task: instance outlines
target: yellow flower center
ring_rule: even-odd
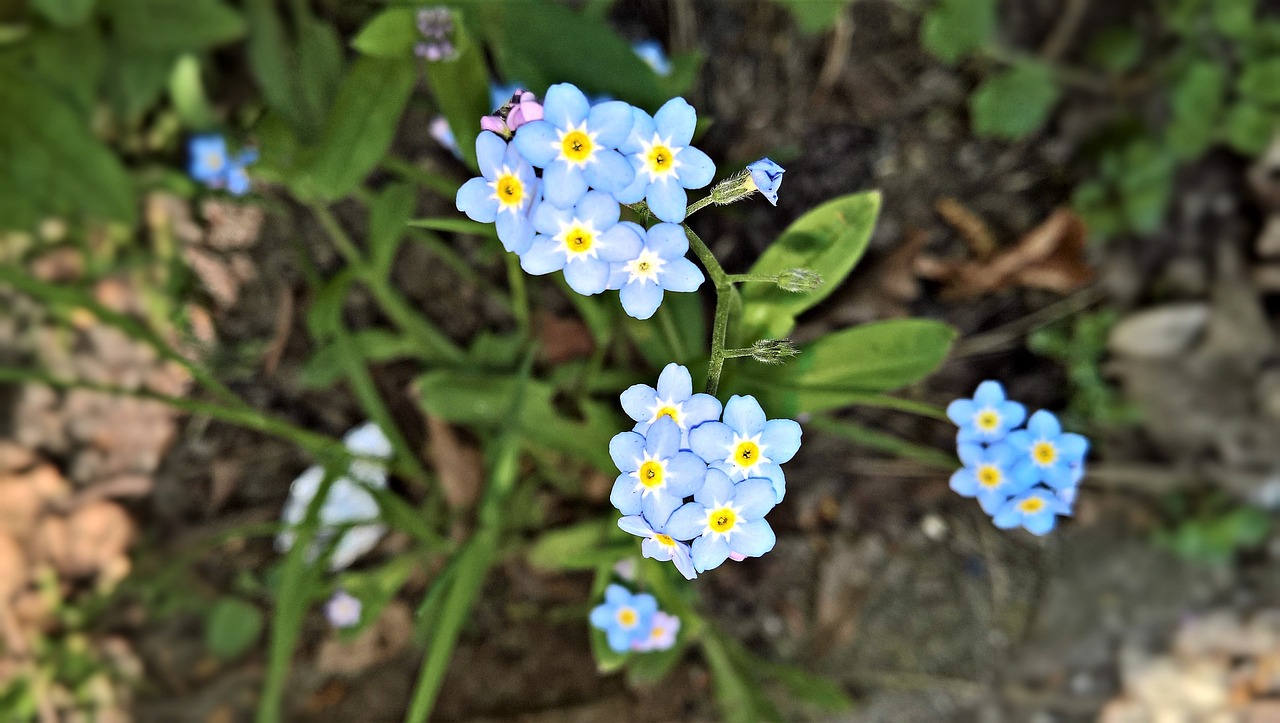
[[[573,253],[584,253],[590,250],[594,241],[593,234],[587,229],[579,225],[568,230],[565,236],[564,242],[567,250]]]
[[[987,409],[978,413],[976,417],[976,426],[983,431],[992,431],[996,429],[1000,422],[1000,417],[998,413],[993,410]]]
[[[577,163],[583,163],[592,155],[593,145],[590,138],[584,131],[574,130],[564,135],[561,141],[561,148],[562,154],[567,160]]]
[[[1046,466],[1051,464],[1056,461],[1058,454],[1056,448],[1052,443],[1046,441],[1036,442],[1032,449],[1032,456],[1039,465]]]
[[[1040,497],[1029,497],[1018,504],[1019,509],[1025,513],[1034,513],[1038,512],[1044,508],[1045,503]]]
[[[204,154],[204,164],[214,171],[218,171],[222,168],[224,159],[222,155],[215,152],[211,151]]]
[[[617,623],[625,628],[630,628],[635,626],[638,622],[638,615],[634,609],[627,607],[623,607],[618,610],[616,614]]]
[[[519,206],[523,198],[523,186],[519,178],[512,174],[507,174],[499,177],[495,184],[497,198],[500,204],[508,207]]]
[[[1000,471],[997,467],[989,465],[985,465],[980,467],[977,473],[978,482],[984,487],[989,488],[997,487],[1001,481],[1001,475]]]
[[[678,423],[679,421],[679,413],[673,406],[664,406],[656,413],[654,420],[665,416]]]
[[[671,171],[674,167],[674,154],[669,147],[662,145],[655,145],[649,149],[645,159],[648,169],[651,174],[663,174]]]
[[[736,523],[736,514],[732,508],[724,507],[719,509],[711,511],[708,517],[708,525],[715,533],[724,533],[732,529]]]
[[[645,486],[651,488],[656,487],[662,484],[664,471],[660,462],[656,461],[650,461],[643,463],[638,473],[640,482]]]
[[[760,455],[760,450],[757,444],[751,441],[742,441],[738,445],[734,453],[733,459],[739,466],[748,467],[755,465]]]
[[[654,539],[664,546],[671,547],[675,545],[675,541],[671,536],[663,534],[655,534]]]

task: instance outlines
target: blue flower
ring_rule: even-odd
[[[657,611],[657,601],[651,594],[633,594],[620,585],[612,584],[605,589],[605,602],[592,610],[589,617],[592,626],[605,632],[610,648],[617,653],[627,652],[634,644],[643,642],[649,638],[652,619]]]
[[[1002,442],[985,447],[975,443],[962,443],[958,448],[960,459],[965,466],[954,473],[950,481],[950,488],[964,497],[976,497],[987,514],[994,515],[1010,497],[1025,490],[1027,486],[1015,480],[1010,471],[1014,455],[1012,448]]]
[[[534,227],[538,232],[531,245],[521,256],[521,267],[530,274],[541,275],[563,269],[566,281],[578,293],[589,296],[607,289],[611,263],[622,262],[635,257],[641,250],[642,242],[633,224],[619,224],[620,206],[608,193],[591,191],[582,196],[576,206],[566,209],[544,202],[539,204],[533,214]]]
[[[1005,502],[993,517],[994,524],[1001,529],[1009,529],[1021,526],[1036,535],[1044,535],[1053,529],[1058,514],[1069,514],[1069,508],[1051,491],[1037,486]]]
[[[751,478],[735,484],[720,470],[712,469],[707,472],[704,484],[694,495],[694,501],[684,504],[672,514],[665,527],[670,535],[681,540],[692,540],[691,550],[696,571],[701,572],[716,568],[729,558],[731,551],[748,557],[759,557],[772,549],[776,541],[775,534],[764,517],[775,504],[773,485],[768,479]]]
[[[456,158],[461,159],[462,155],[455,135],[452,130],[447,119],[442,116],[437,116],[429,124],[429,133],[433,139],[452,154]]]
[[[478,135],[476,141],[477,161],[483,177],[471,178],[458,190],[455,206],[473,220],[483,223],[496,222],[497,235],[507,250],[519,254],[526,252],[533,241],[534,233],[530,210],[537,196],[538,183],[533,169],[520,155],[514,145],[509,145],[497,134],[485,131]]]
[[[655,216],[662,221],[677,223],[684,221],[687,204],[686,189],[700,188],[709,184],[715,174],[715,165],[705,153],[690,146],[696,124],[696,111],[682,98],[674,98],[663,105],[653,117],[638,109],[633,109],[634,127],[620,150],[627,155],[635,171],[634,181],[614,194],[620,203],[635,203],[644,199]]]
[[[659,223],[646,231],[638,225],[626,222],[644,241],[644,245],[635,257],[624,262],[613,264],[608,288],[620,289],[620,301],[627,314],[638,319],[650,319],[662,302],[664,291],[693,292],[704,282],[704,276],[695,264],[685,257],[688,247],[688,240],[679,224]]]
[[[642,59],[657,75],[665,77],[670,75],[672,71],[672,65],[665,52],[661,43],[655,40],[647,40],[634,43],[632,47],[634,53]]]
[[[1073,486],[1078,478],[1072,467],[1082,462],[1088,447],[1088,440],[1081,435],[1063,432],[1057,418],[1050,412],[1042,410],[1030,416],[1025,430],[1019,430],[1009,433],[1007,440],[1017,457],[1012,471],[1015,478],[1028,487],[1042,481],[1053,489],[1060,489]]]
[[[769,479],[773,485],[777,502],[781,502],[785,492],[785,479],[779,464],[789,461],[799,449],[801,442],[801,427],[793,420],[767,420],[761,407],[754,397],[733,395],[724,408],[723,422],[707,422],[693,429],[690,434],[690,446],[708,465],[724,472],[734,481],[752,477]]]
[[[1004,389],[999,382],[987,380],[979,385],[972,399],[959,399],[951,402],[946,411],[947,415],[960,429],[957,441],[990,443],[1003,439],[1009,430],[1020,425],[1026,417],[1025,407],[1018,403],[1006,400]]]
[[[618,522],[619,527],[630,534],[645,538],[642,542],[641,549],[645,557],[661,561],[672,561],[680,573],[688,580],[695,579],[697,575],[692,561],[690,548],[686,543],[678,541],[666,533],[664,525],[653,526],[640,514],[621,517]]]
[[[212,188],[222,188],[237,196],[243,195],[249,191],[251,183],[246,168],[258,159],[258,152],[254,149],[244,149],[234,155],[229,154],[224,136],[213,134],[193,136],[189,142],[188,150],[190,158],[189,173],[194,180],[201,182]]]
[[[685,497],[693,494],[702,486],[708,467],[695,453],[680,450],[681,433],[677,423],[664,416],[655,421],[644,435],[633,432],[622,432],[611,439],[609,452],[621,473],[617,478],[610,494],[610,502],[624,515],[643,514],[650,523],[659,527],[665,526],[672,512],[679,508]]]
[[[632,183],[636,173],[616,149],[629,137],[633,123],[631,106],[621,101],[610,101],[591,106],[587,98],[576,86],[563,82],[549,87],[543,103],[543,119],[527,123],[517,130],[514,143],[526,160],[543,170],[544,195],[549,202],[561,208],[569,208],[578,202],[590,187],[610,193],[620,191]]]
[[[632,649],[638,652],[644,652],[668,650],[675,645],[681,625],[681,620],[677,617],[658,610],[651,621],[649,634],[645,640],[634,643]]]
[[[636,423],[633,431],[644,435],[652,423],[664,417],[671,418],[681,429],[681,447],[688,447],[689,431],[705,422],[718,420],[723,407],[717,398],[703,393],[693,394],[692,379],[688,369],[675,363],[669,363],[660,374],[656,389],[644,384],[633,385],[621,394],[620,401],[624,410]]]
[[[780,187],[785,169],[766,157],[747,165],[750,182],[772,205],[776,206],[778,201],[778,191]]]

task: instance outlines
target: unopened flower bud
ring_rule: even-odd
[[[778,287],[788,292],[801,293],[812,291],[820,287],[824,282],[823,277],[815,271],[804,268],[793,268],[782,271],[779,275],[776,282]]]
[[[751,346],[751,357],[756,361],[767,364],[781,364],[800,353],[790,340],[765,339],[757,341]]]
[[[751,186],[762,194],[772,205],[776,206],[778,199],[778,191],[780,187],[785,169],[766,157],[752,163],[747,166]]]

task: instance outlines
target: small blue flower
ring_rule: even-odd
[[[1057,418],[1050,412],[1042,410],[1030,416],[1025,430],[1019,430],[1009,433],[1007,442],[1014,451],[1016,458],[1012,472],[1015,478],[1028,487],[1042,481],[1053,489],[1061,489],[1073,486],[1078,479],[1072,466],[1081,463],[1088,448],[1088,440],[1081,435],[1063,432]]]
[[[547,201],[561,208],[573,207],[591,187],[609,193],[620,191],[632,183],[636,172],[616,149],[629,137],[633,122],[631,106],[621,101],[609,101],[592,106],[581,90],[571,84],[563,83],[549,87],[543,103],[543,119],[523,124],[516,132],[514,143],[526,160],[543,171],[544,195]]]
[[[776,206],[778,201],[778,191],[780,187],[785,169],[766,157],[747,165],[750,182],[772,205]]]
[[[695,264],[685,257],[688,247],[688,240],[679,224],[659,223],[646,231],[638,225],[626,222],[645,243],[635,258],[612,265],[609,288],[620,289],[620,301],[627,314],[638,319],[648,319],[654,315],[664,296],[664,291],[693,292],[704,282],[704,276]]]
[[[681,446],[687,448],[690,430],[706,422],[716,420],[721,416],[722,404],[713,396],[702,393],[693,394],[692,378],[686,367],[671,362],[663,370],[658,378],[656,390],[648,385],[638,384],[632,386],[622,393],[620,398],[623,409],[636,423],[633,431],[644,435],[652,423],[664,417],[672,419],[681,429]]]
[[[666,533],[664,525],[653,526],[640,514],[621,517],[618,522],[619,527],[628,533],[644,538],[641,546],[642,552],[645,557],[661,561],[671,561],[685,578],[691,580],[697,577],[692,560],[690,548],[686,543],[678,541]]]
[[[429,123],[429,133],[433,139],[452,154],[455,158],[462,159],[462,155],[456,137],[449,124],[447,119],[442,116],[438,116]]]
[[[987,514],[994,515],[1010,497],[1025,490],[1027,486],[1015,480],[1010,471],[1014,455],[1013,451],[1006,443],[996,443],[986,447],[976,443],[963,443],[958,446],[959,457],[965,466],[954,473],[950,481],[950,488],[964,497],[976,497]]]
[[[1003,504],[993,517],[994,524],[1001,529],[1010,529],[1021,526],[1036,535],[1044,535],[1053,529],[1058,514],[1069,514],[1069,508],[1051,491],[1040,487],[1036,487],[1014,497]]]
[[[633,43],[632,48],[636,55],[642,59],[657,75],[665,77],[670,75],[672,71],[672,65],[665,52],[661,43],[655,40],[646,40]]]
[[[590,621],[592,626],[605,632],[610,648],[617,653],[627,652],[635,643],[641,643],[649,638],[652,619],[657,611],[657,601],[651,594],[633,594],[621,585],[611,584],[605,589],[605,602],[594,608],[590,614]]]
[[[221,135],[207,134],[191,137],[188,148],[190,159],[189,172],[192,178],[212,188],[222,188],[237,196],[243,195],[249,191],[251,184],[246,167],[258,160],[258,152],[253,148],[245,149],[234,155],[229,154],[225,138]]]
[[[1009,430],[1020,425],[1026,417],[1025,407],[1017,402],[1007,401],[1003,387],[999,382],[987,380],[979,385],[972,399],[959,399],[951,402],[946,411],[947,415],[960,429],[957,441],[990,443],[1003,439]]]
[[[691,550],[696,571],[703,572],[718,567],[734,552],[747,557],[759,557],[772,549],[776,542],[775,534],[764,517],[775,504],[773,484],[767,479],[751,478],[735,484],[720,470],[710,469],[704,483],[694,496],[694,501],[684,504],[672,514],[666,526],[669,535],[681,540],[692,540]]]
[[[497,235],[507,250],[520,255],[528,250],[533,240],[534,230],[530,211],[538,195],[538,183],[533,169],[520,155],[514,145],[509,145],[497,134],[486,131],[478,135],[476,141],[477,161],[483,177],[471,178],[458,190],[455,206],[473,220],[483,223],[496,222]]]
[[[690,146],[696,124],[696,111],[682,98],[674,98],[663,105],[653,117],[638,109],[632,109],[634,118],[632,131],[619,150],[626,154],[635,170],[634,180],[614,194],[620,203],[635,203],[644,198],[656,218],[671,223],[684,221],[688,198],[685,189],[702,188],[711,182],[716,166],[704,152]]]
[[[623,262],[636,256],[642,248],[642,241],[633,224],[619,224],[620,207],[610,194],[598,191],[591,191],[582,196],[577,205],[565,209],[543,201],[533,212],[533,224],[538,234],[526,251],[521,254],[521,267],[530,274],[541,275],[562,269],[569,286],[581,295],[594,295],[607,289],[612,263]]]
[[[664,527],[672,512],[679,508],[685,498],[700,488],[707,473],[707,466],[695,453],[680,450],[681,429],[671,418],[663,417],[655,421],[644,435],[633,432],[622,432],[611,439],[609,452],[621,473],[617,478],[610,494],[610,502],[624,515],[642,514],[651,524]]]
[[[785,493],[785,480],[780,464],[789,461],[799,449],[801,442],[801,427],[793,420],[767,420],[761,407],[754,397],[733,395],[724,407],[723,422],[707,422],[693,429],[690,434],[690,446],[708,465],[724,472],[734,481],[752,477],[769,479],[773,484],[777,502],[781,502]]]

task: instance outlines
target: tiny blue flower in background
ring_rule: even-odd
[[[690,146],[696,124],[696,111],[682,98],[674,98],[663,105],[653,117],[638,109],[632,109],[634,118],[632,131],[619,149],[626,154],[635,170],[634,180],[614,194],[621,203],[635,203],[644,199],[657,219],[671,223],[679,223],[684,220],[687,203],[686,189],[700,188],[709,184],[715,174],[715,165],[705,153]]]
[[[622,101],[611,101],[592,106],[580,89],[570,83],[551,85],[546,94],[542,106],[543,118],[520,126],[513,141],[521,153],[532,165],[543,169],[544,195],[549,202],[561,208],[569,208],[578,202],[590,187],[610,193],[620,191],[632,183],[636,172],[616,149],[627,139],[632,129],[632,107]]]
[[[672,513],[681,506],[684,499],[700,488],[707,473],[707,466],[696,454],[680,449],[681,432],[677,424],[667,416],[655,421],[644,435],[633,432],[622,432],[611,439],[609,452],[621,473],[616,479],[609,500],[624,516],[643,514],[651,526],[664,527]]]
[[[633,431],[644,435],[652,423],[663,417],[671,418],[681,429],[681,447],[687,447],[689,431],[705,422],[718,420],[723,407],[717,398],[703,393],[693,394],[692,379],[688,369],[675,363],[669,363],[659,375],[656,389],[644,384],[634,385],[623,392],[620,398],[623,409],[636,423]]]
[[[671,561],[682,575],[689,580],[695,579],[697,575],[692,561],[690,548],[687,544],[676,540],[664,531],[665,525],[658,525],[656,530],[642,515],[629,515],[619,519],[618,524],[620,528],[631,534],[644,538],[641,544],[642,553],[645,557],[661,561]]]
[[[258,159],[258,152],[254,149],[244,149],[233,155],[229,153],[226,140],[222,135],[208,134],[192,137],[189,142],[188,151],[190,159],[189,172],[193,179],[211,188],[224,189],[237,196],[246,194],[250,188],[250,181],[246,168]]]
[[[1026,417],[1025,407],[1017,402],[1007,401],[1003,387],[999,382],[987,380],[979,385],[972,399],[959,399],[951,402],[946,411],[948,417],[960,428],[958,441],[991,443],[1003,439],[1009,430],[1020,425]]]
[[[655,40],[638,41],[632,45],[633,51],[659,76],[669,76],[672,71],[671,63],[666,54],[661,43]]]
[[[776,206],[778,201],[778,191],[780,187],[785,169],[766,157],[747,165],[750,182],[772,205]]]
[[[519,254],[528,250],[533,241],[534,231],[530,211],[538,192],[538,182],[532,168],[520,155],[514,146],[504,142],[500,136],[487,131],[480,133],[476,140],[477,161],[483,177],[469,179],[458,191],[455,206],[473,220],[483,223],[495,222],[498,236],[507,250]]]
[[[439,115],[430,122],[428,130],[432,138],[443,147],[448,150],[456,158],[461,159],[462,155],[455,135],[445,117]]]
[[[683,505],[671,515],[666,527],[672,537],[682,540],[692,540],[691,548],[694,565],[698,572],[714,569],[729,558],[731,551],[745,556],[758,557],[770,551],[776,542],[775,534],[764,517],[775,504],[775,496],[772,482],[765,479],[751,478],[735,484],[719,469],[709,469],[703,484],[694,495],[694,500]]]
[[[627,314],[638,319],[648,319],[656,312],[664,296],[664,291],[693,292],[705,281],[702,272],[685,255],[688,249],[688,240],[682,228],[678,224],[663,223],[657,224],[646,231],[640,226],[627,222],[645,243],[635,257],[624,262],[613,264],[608,288],[620,289],[620,301]]]
[[[767,420],[761,407],[754,397],[733,395],[724,407],[723,422],[708,421],[690,432],[690,446],[708,465],[724,472],[734,481],[750,477],[767,478],[773,483],[777,502],[781,502],[785,493],[785,480],[780,464],[790,461],[801,445],[801,429],[799,424],[791,420]]]
[[[598,191],[585,193],[574,207],[566,209],[543,201],[533,212],[533,225],[538,233],[527,250],[521,253],[521,266],[528,274],[541,275],[562,269],[569,286],[581,295],[592,295],[604,291],[608,286],[611,264],[626,261],[640,252],[642,242],[633,224],[620,224],[620,207],[610,194]],[[551,186],[544,184],[548,192]]]
[[[1052,413],[1042,410],[1032,415],[1028,421],[1026,429],[1011,432],[1007,439],[1009,445],[1018,455],[1013,468],[1013,475],[1027,487],[1042,482],[1055,489],[1060,489],[1073,486],[1077,478],[1072,466],[1082,462],[1089,444],[1083,436],[1071,433],[1064,433],[1058,420]]]
[[[612,650],[620,653],[627,652],[634,644],[647,640],[650,634],[651,622],[657,610],[656,598],[648,594],[633,594],[621,585],[611,584],[605,589],[605,602],[592,610],[589,617],[592,626],[603,631]]]
[[[1014,452],[1006,443],[996,443],[987,447],[974,443],[963,443],[958,446],[959,457],[965,466],[953,474],[950,481],[950,488],[964,497],[976,497],[987,515],[994,515],[1010,497],[1025,490],[1027,486],[1016,481],[1010,472]]]
[[[644,639],[633,643],[632,649],[638,652],[644,652],[668,650],[674,646],[681,626],[680,618],[658,610],[654,615],[650,625],[649,635]]]
[[[343,590],[338,590],[325,605],[325,614],[331,626],[341,629],[353,627],[359,624],[361,616],[362,606],[361,601]]]
[[[1035,535],[1045,535],[1054,528],[1057,514],[1069,514],[1069,508],[1051,491],[1037,486],[1005,502],[993,518],[994,524],[1003,530],[1021,526]]]

